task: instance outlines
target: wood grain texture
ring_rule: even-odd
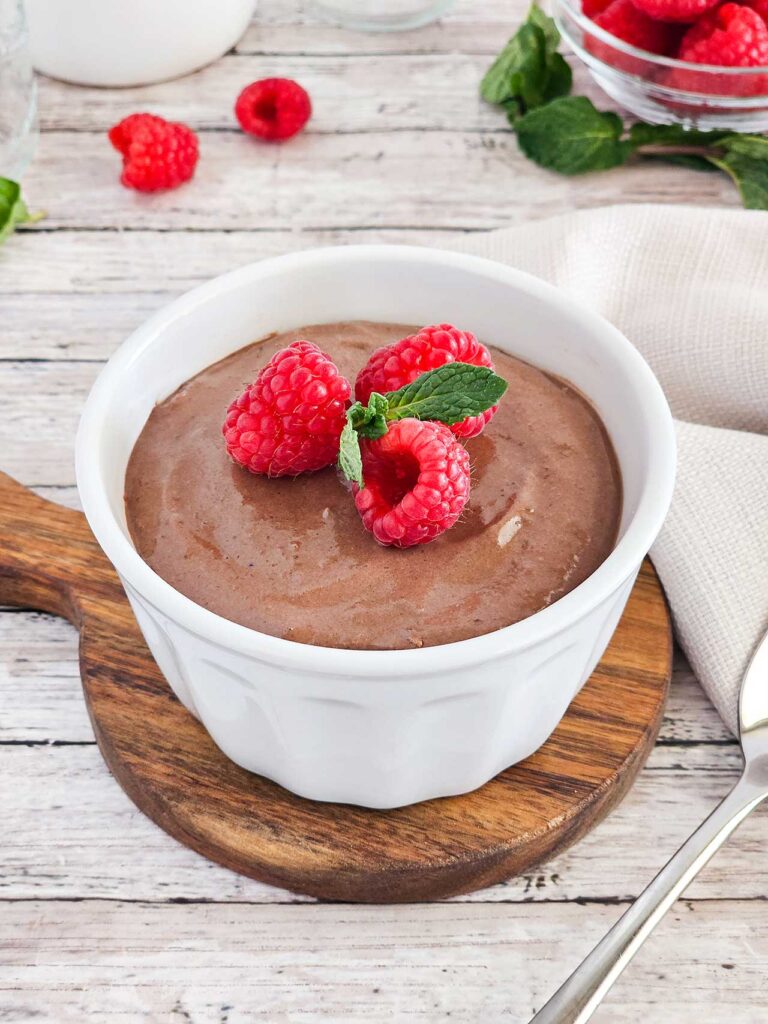
[[[618,630],[602,662],[575,700],[554,735],[534,756],[504,772],[475,793],[386,812],[309,802],[233,764],[217,749],[203,728],[175,699],[146,648],[116,576],[79,513],[48,503],[2,474],[0,488],[0,602],[36,607],[65,616],[80,629],[80,663],[85,697],[97,739],[110,769],[136,805],[173,836],[211,859],[263,881],[326,899],[374,902],[396,902],[442,898],[490,885],[530,869],[585,834],[625,793],[651,749],[661,720],[671,669],[671,625],[658,581],[649,563],[644,566]]]
[[[740,767],[739,746],[723,727],[680,654],[659,742],[625,801],[580,842],[524,875],[441,906],[295,908],[291,894],[223,869],[175,842],[138,811],[109,774],[96,748],[81,693],[75,629],[56,617],[18,609],[0,613],[0,1019],[9,1024],[247,1024],[348,1024],[524,1022],[597,940],[630,901],[734,783]],[[528,0],[458,0],[448,17],[416,32],[365,35],[318,22],[308,0],[259,0],[256,18],[235,50],[244,82],[284,66],[322,96],[308,155],[291,174],[292,146],[269,176],[270,151],[246,146],[238,173],[216,142],[229,117],[227,89],[238,86],[226,57],[204,73],[204,92],[192,77],[131,92],[137,108],[168,115],[174,109],[203,131],[204,156],[217,170],[156,204],[117,187],[117,159],[102,133],[113,103],[122,112],[122,92],[99,93],[41,79],[42,144],[24,186],[35,209],[47,209],[49,218],[0,247],[0,464],[48,498],[77,508],[71,445],[80,405],[97,367],[146,316],[187,288],[250,260],[314,245],[382,241],[444,244],[461,232],[531,220],[573,208],[625,202],[683,202],[706,206],[739,205],[726,177],[655,165],[564,182],[520,158],[503,120],[451,84],[456,71],[464,84],[499,48],[523,16]],[[765,1024],[766,914],[765,812],[757,811],[737,832],[653,935],[594,1018],[596,1024]],[[344,189],[332,189],[337,120],[378,163],[380,176],[398,176],[396,185],[355,181],[349,164],[351,214]],[[434,190],[417,181],[438,154],[428,113],[431,105],[446,137],[480,146],[436,175]],[[312,188],[323,195],[322,224],[303,215],[304,198]],[[357,70],[364,55],[383,113]],[[497,137],[507,142],[504,159],[491,159]],[[611,103],[591,84],[586,90],[600,107]],[[281,198],[281,218],[273,218],[274,189]],[[412,92],[402,69],[419,75]],[[456,102],[455,119],[443,100]]]

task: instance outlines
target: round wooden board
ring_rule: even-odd
[[[386,812],[308,801],[236,766],[219,751],[201,725],[175,699],[146,647],[115,572],[96,543],[82,515],[40,499],[0,473],[0,602],[43,609],[69,618],[81,631],[80,659],[84,692],[97,740],[109,768],[136,805],[175,838],[205,856],[247,876],[324,899],[375,902],[433,900],[488,886],[530,869],[558,853],[593,827],[625,794],[650,751],[659,728],[670,677],[672,645],[670,621],[661,587],[650,562],[646,561],[607,653],[546,744],[526,761],[511,767],[476,792]]]

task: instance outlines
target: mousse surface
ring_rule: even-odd
[[[352,382],[372,351],[417,330],[412,326],[362,322],[347,322],[301,328],[252,344],[201,372],[153,410],[132,452],[126,475],[125,496],[128,526],[138,553],[164,580],[197,603],[229,619],[268,634],[319,646],[366,649],[400,649],[442,644],[484,634],[527,617],[575,588],[605,560],[615,543],[621,509],[621,483],[617,463],[603,425],[593,408],[575,389],[524,362],[492,348],[496,372],[510,383],[497,413],[482,435],[466,442],[473,468],[470,502],[458,524],[431,543],[404,550],[380,547],[363,527],[352,500],[333,468],[295,478],[270,479],[253,475],[229,461],[221,431],[227,408],[277,350],[302,337],[318,344]]]

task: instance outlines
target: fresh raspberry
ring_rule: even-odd
[[[582,5],[582,11],[588,18],[593,19],[607,8],[613,0],[583,0]]]
[[[679,22],[691,22],[718,4],[721,0],[632,0],[635,7],[650,17],[664,21]]]
[[[668,54],[674,46],[677,37],[673,26],[651,18],[636,7],[632,0],[614,0],[594,20],[595,24],[627,43],[639,49],[662,55]],[[643,73],[643,60],[625,54],[593,36],[588,36],[586,40],[587,48],[598,58],[611,65],[631,73]]]
[[[340,435],[346,421],[346,409],[351,389],[348,380],[340,374],[334,363],[313,342],[297,341],[275,354],[244,393],[230,405],[222,430],[230,457],[252,472],[272,477],[296,475],[321,469],[333,463],[338,456]]]
[[[364,525],[380,544],[405,548],[431,541],[455,524],[468,500],[470,488],[469,454],[447,427],[441,423],[407,418],[393,423],[382,438],[362,443],[364,488],[356,489],[355,503]]]
[[[268,141],[280,141],[290,138],[301,130],[310,118],[312,111],[310,97],[304,88],[291,79],[279,78],[270,78],[253,82],[242,90],[235,104],[236,117],[245,132]]]
[[[768,26],[768,0],[740,0],[741,5],[749,8],[756,12]]]
[[[687,31],[680,45],[679,59],[694,63],[717,65],[725,67],[748,67],[768,65],[768,29],[764,21],[754,9],[735,3],[727,3],[703,17]]]
[[[726,67],[756,67],[768,65],[768,28],[758,13],[749,7],[733,3],[727,3],[702,16],[684,35],[678,53],[679,59],[694,64],[708,64]],[[662,81],[665,86],[689,93],[712,94],[737,97],[768,94],[768,74],[731,75],[675,68],[670,70]],[[675,105],[685,113],[696,112],[696,105],[675,101]]]
[[[494,369],[489,351],[473,334],[459,330],[448,323],[421,328],[417,333],[375,351],[357,377],[355,385],[355,397],[365,405],[373,391],[383,394],[399,389],[423,374],[447,363],[460,362]],[[450,428],[457,437],[468,438],[479,434],[495,413],[497,405],[479,415],[468,417]]]
[[[125,118],[110,129],[108,135],[112,145],[123,155],[123,171],[120,179],[123,185],[144,192],[149,192],[175,188],[192,177],[198,160],[198,142],[196,134],[183,123],[172,123],[149,113],[136,113]]]

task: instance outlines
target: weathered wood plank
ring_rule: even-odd
[[[450,59],[450,74],[446,74],[446,59],[440,55],[398,55],[380,58],[354,54],[347,56],[273,56],[261,57],[231,55],[192,76],[155,86],[115,90],[87,89],[42,78],[40,104],[42,129],[105,132],[124,116],[145,109],[172,120],[182,120],[198,130],[214,129],[240,131],[232,108],[241,89],[255,78],[286,77],[296,79],[311,93],[314,114],[305,131],[310,134],[343,132],[423,130],[472,131],[504,128],[504,114],[481,101],[478,85],[490,61],[487,55],[454,54]],[[257,150],[275,148],[253,140],[252,147]],[[208,149],[212,143],[204,137],[203,144]],[[284,148],[289,154],[292,143]]]
[[[0,812],[6,828],[0,898],[121,898],[161,900],[170,898],[284,900],[284,894],[216,867],[173,841],[138,813],[108,773],[90,737],[82,704],[69,710],[72,740],[52,731],[34,741],[0,742],[0,770],[5,783],[0,792]],[[608,899],[629,897],[637,893],[689,832],[702,820],[735,780],[741,762],[736,744],[681,744],[664,737],[625,803],[579,844],[531,874],[466,898],[470,901]],[[750,819],[691,889],[691,895],[705,898],[758,897],[768,888],[768,869],[759,856],[765,829],[765,816],[758,813]],[[69,689],[75,702],[79,683],[53,648],[47,677],[16,676],[17,689],[30,695],[30,720],[55,725],[57,690]],[[32,693],[33,685],[40,685],[36,699]],[[53,745],[36,745],[53,738]]]
[[[496,53],[519,23],[527,6],[524,0],[489,0],[481,5],[475,0],[458,0],[447,16],[420,29],[408,32],[365,34],[344,29],[318,17],[310,1],[285,4],[285,0],[260,0],[256,16],[236,48],[237,53],[254,55],[271,54],[338,54],[361,53],[383,56],[405,53],[443,53],[448,59],[458,52]]]
[[[92,740],[93,734],[83,704],[77,665],[77,636],[75,630],[64,620],[38,612],[21,610],[0,616],[0,741],[31,742],[39,743],[56,741],[81,742]],[[671,691],[659,739],[660,743],[684,745],[696,743],[717,744],[731,742],[730,737],[716,712],[695,680],[682,655],[678,653]],[[47,492],[45,497],[60,500],[59,494]]]
[[[725,176],[699,174],[677,167],[636,165],[570,179],[534,167],[519,152],[513,135],[507,131],[474,133],[387,131],[347,135],[299,135],[287,147],[256,146],[242,134],[212,133],[203,140],[202,157],[194,180],[181,188],[167,193],[137,196],[118,184],[119,159],[103,137],[88,133],[47,132],[41,137],[40,157],[29,170],[27,190],[32,203],[49,211],[43,230],[62,227],[143,229],[258,230],[366,228],[490,228],[612,202],[685,201],[701,204],[738,205],[738,197]]]
[[[369,1024],[394,1020],[428,1022],[525,1021],[615,919],[619,908],[554,904],[531,907],[453,905],[369,908],[309,905],[253,908],[246,906],[152,906],[130,903],[42,903],[6,905],[1,922],[0,1017],[15,1021],[31,1019],[58,1024],[96,1020],[141,1022],[186,1021],[190,1024],[227,1024],[347,1021]],[[667,917],[593,1018],[596,1024],[636,1024],[640,1019],[695,1024],[705,1021],[756,1024],[764,1020],[765,975],[768,964],[768,934],[763,903],[730,901],[680,904]]]

